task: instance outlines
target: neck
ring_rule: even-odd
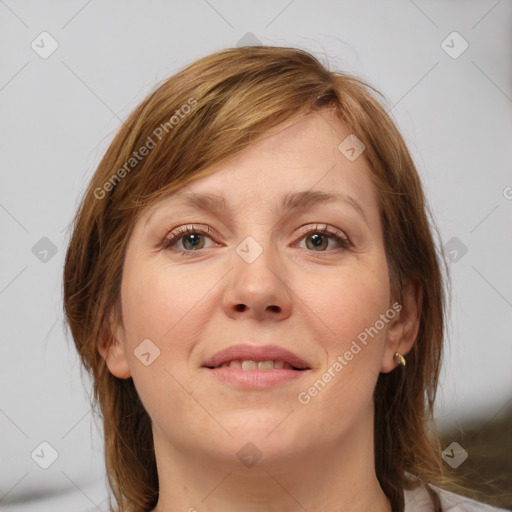
[[[253,467],[244,467],[233,454],[224,459],[205,456],[204,452],[187,448],[179,450],[169,444],[158,429],[153,429],[159,479],[159,500],[157,506],[152,512],[212,512],[216,511],[231,512],[278,512],[316,512],[327,510],[345,512],[391,512],[391,506],[376,477],[374,465],[373,430],[373,409],[364,423],[371,428],[366,428],[361,424],[356,425],[351,433],[335,445],[318,445],[313,449],[303,450],[299,447],[286,457],[281,456],[272,458],[263,456]]]

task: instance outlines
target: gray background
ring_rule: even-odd
[[[512,287],[511,262],[512,179],[510,155],[512,128],[512,88],[511,1],[338,1],[310,2],[295,0],[249,2],[221,0],[165,1],[0,1],[0,106],[1,110],[0,267],[1,346],[0,369],[0,510],[79,510],[104,508],[101,437],[90,413],[87,378],[83,378],[71,341],[63,331],[61,277],[69,224],[82,192],[122,121],[156,84],[193,60],[219,49],[236,45],[250,31],[262,44],[296,46],[312,51],[333,67],[360,75],[381,90],[415,158],[445,246],[453,260],[450,264],[453,281],[452,306],[437,413],[439,424],[444,427],[480,415],[493,422],[512,400]],[[20,500],[67,491],[71,494],[38,503],[14,504]],[[50,450],[37,447],[46,440],[59,454],[49,469],[42,469],[30,455],[40,463],[50,462]],[[59,45],[46,59],[51,42],[45,30]]]

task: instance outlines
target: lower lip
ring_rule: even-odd
[[[207,368],[207,371],[216,378],[223,382],[233,385],[248,388],[265,388],[284,383],[292,382],[300,378],[310,372],[307,370],[295,370],[285,369],[263,370],[250,370],[234,369],[227,367],[222,368]]]

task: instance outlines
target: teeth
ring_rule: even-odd
[[[244,371],[253,370],[257,370],[258,368],[258,363],[254,361],[250,360],[246,360],[242,361],[242,368]]]
[[[281,360],[273,360],[259,361],[259,362],[251,360],[234,360],[222,363],[219,368],[224,368],[241,369],[245,371],[253,371],[258,370],[263,371],[277,369],[292,369],[292,366],[288,363]]]

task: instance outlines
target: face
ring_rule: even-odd
[[[220,170],[194,181],[152,207],[137,221],[127,249],[121,289],[123,326],[113,328],[117,342],[103,353],[111,372],[122,379],[131,376],[153,424],[156,445],[197,458],[211,456],[230,464],[245,454],[239,449],[263,453],[262,463],[289,460],[309,452],[323,453],[372,428],[372,396],[379,372],[392,370],[395,351],[407,352],[397,302],[393,307],[377,197],[364,154],[351,162],[337,147],[349,134],[349,129],[327,111],[311,114],[246,150]]]

